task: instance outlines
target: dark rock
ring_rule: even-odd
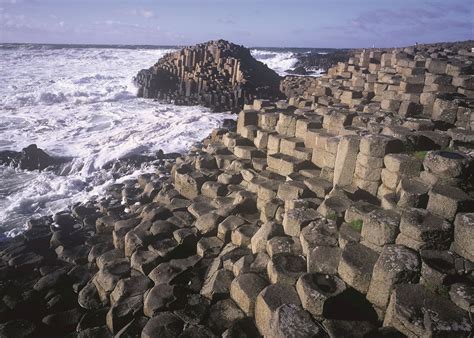
[[[13,320],[0,324],[0,336],[7,338],[22,338],[31,337],[35,331],[36,327],[33,323],[25,320]]]
[[[49,167],[54,166],[67,162],[70,159],[60,158],[55,158],[49,155],[41,149],[36,146],[36,144],[31,144],[20,152],[10,151],[4,151],[0,152],[0,164],[14,166],[24,170],[43,170]]]
[[[279,87],[280,77],[272,70],[252,57],[249,50],[241,46],[236,45],[223,40],[209,42],[191,47],[187,47],[178,52],[167,54],[152,67],[139,72],[135,79],[139,87],[138,95],[142,97],[163,99],[169,101],[173,100],[177,104],[201,104],[211,108],[216,111],[230,110],[235,107],[241,107],[245,103],[250,103],[253,98],[276,98],[280,97]]]
[[[143,329],[141,336],[143,338],[174,338],[179,336],[183,329],[183,323],[177,316],[170,312],[162,312],[157,315],[149,320]]]

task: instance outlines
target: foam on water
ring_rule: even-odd
[[[23,231],[28,217],[50,214],[63,209],[73,203],[86,200],[102,193],[109,184],[116,182],[110,172],[101,168],[111,161],[133,154],[151,154],[161,149],[166,152],[184,152],[195,142],[207,136],[211,129],[220,126],[224,118],[232,118],[227,114],[215,114],[202,107],[178,107],[136,97],[136,89],[132,82],[133,77],[140,69],[149,67],[165,54],[174,49],[129,47],[125,48],[29,45],[0,45],[0,52],[0,109],[0,150],[20,150],[33,142],[52,155],[73,157],[68,175],[60,176],[50,172],[28,172],[0,166],[0,235],[13,236]],[[254,56],[282,75],[297,62],[293,52],[279,52],[263,50],[251,50]],[[146,167],[130,175],[135,178],[141,172],[154,170]],[[118,180],[124,180],[130,177],[123,177]]]
[[[207,109],[200,107],[180,107],[138,98],[131,78],[141,69],[149,67],[169,50],[151,49],[43,48],[12,48],[0,50],[0,82],[6,85],[0,87],[0,150],[19,150],[34,142],[52,155],[73,157],[71,173],[66,176],[58,176],[51,172],[26,172],[10,168],[0,167],[0,233],[7,231],[7,235],[15,235],[23,228],[27,219],[32,215],[43,215],[61,210],[71,203],[84,200],[101,193],[106,186],[114,181],[110,173],[101,168],[111,161],[133,154],[151,154],[161,149],[166,152],[183,152],[192,144],[207,136],[211,129],[219,126],[229,115],[212,113]]]
[[[293,69],[297,61],[296,54],[290,51],[286,52],[280,52],[268,50],[252,49],[251,53],[254,58],[266,64],[270,68],[274,70],[281,76],[288,75],[287,70]]]

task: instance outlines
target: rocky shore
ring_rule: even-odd
[[[465,47],[436,45],[394,49],[387,52],[372,50],[357,52],[346,62],[330,68],[327,74],[319,78],[287,77],[279,85],[287,100],[255,100],[240,111],[236,128],[220,128],[184,155],[166,163],[162,171],[112,186],[102,200],[74,206],[69,211],[30,221],[26,233],[0,245],[0,336],[13,337],[400,337],[471,337],[473,329],[474,279],[474,214],[473,183],[474,115],[473,52]]]

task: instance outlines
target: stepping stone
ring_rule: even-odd
[[[270,337],[280,338],[293,337],[325,337],[326,335],[324,331],[315,322],[309,313],[304,310],[301,306],[293,304],[284,304],[277,308],[272,317],[270,324],[270,329],[268,335]]]
[[[260,275],[253,273],[244,273],[235,278],[232,282],[230,290],[230,296],[242,310],[247,316],[253,316],[256,298],[262,289],[263,289],[267,286],[267,282]]]
[[[473,330],[472,324],[466,312],[462,310],[447,299],[432,293],[419,284],[400,284],[395,287],[390,298],[390,302],[388,306],[384,321],[384,326],[391,326],[408,336],[468,336]]]
[[[273,284],[278,283],[288,285],[294,285],[298,279],[302,274],[306,272],[306,260],[302,256],[298,256],[290,254],[282,253],[273,256],[268,264],[267,268],[267,272],[269,279]]]
[[[417,253],[411,249],[398,245],[386,245],[383,250],[374,266],[369,288],[367,294],[367,299],[378,308],[385,309],[388,304],[391,293],[396,284],[411,283],[416,283],[419,281],[421,266],[421,261]]]
[[[295,287],[278,284],[272,284],[263,289],[257,297],[255,304],[255,320],[257,328],[262,336],[269,336],[271,328],[270,322],[272,318],[272,314],[276,311],[278,307],[284,304],[292,304],[301,305],[300,300],[294,288]]]
[[[376,252],[361,244],[360,243],[348,245],[344,248],[338,268],[339,275],[344,281],[355,289],[362,293],[367,293],[372,276],[373,269],[379,255]]]
[[[296,289],[300,298],[303,308],[309,312],[314,316],[322,316],[324,311],[324,305],[329,299],[338,295],[346,289],[346,285],[339,277],[316,273],[308,273],[301,276],[298,280],[296,285]]]

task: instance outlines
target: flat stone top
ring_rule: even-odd
[[[374,266],[379,256],[378,253],[367,247],[359,243],[354,244],[348,244],[344,249],[342,254],[342,258],[347,264],[363,270],[367,272],[371,273]]]

